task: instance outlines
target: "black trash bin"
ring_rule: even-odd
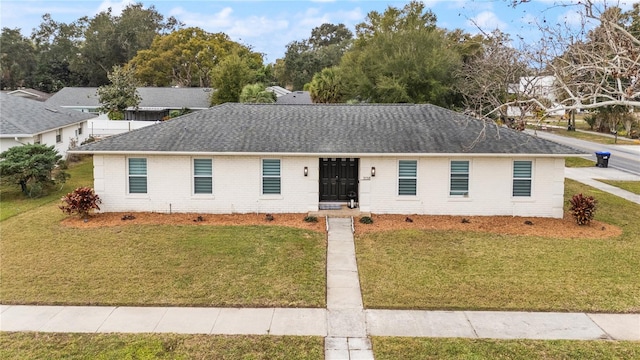
[[[598,167],[607,168],[608,166],[608,161],[610,157],[610,152],[600,151],[595,153],[597,158],[597,161],[596,166]]]

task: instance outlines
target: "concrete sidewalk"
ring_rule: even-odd
[[[511,339],[553,339],[594,340],[603,339],[640,341],[640,314],[612,314],[464,311],[376,310],[365,310],[361,313],[336,312],[326,309],[244,308],[140,307],[53,306],[0,305],[0,327],[2,331],[22,331],[96,333],[169,333],[194,334],[327,336],[325,347],[335,358],[348,358],[344,355],[351,350],[351,356],[371,350],[367,336],[446,337]],[[350,333],[352,324],[356,332]]]
[[[636,203],[640,205],[640,195],[636,194],[599,181],[596,179],[627,181],[640,181],[640,176],[611,168],[588,167],[576,168],[571,168],[565,167],[565,177],[574,180],[620,197]]]

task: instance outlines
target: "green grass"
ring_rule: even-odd
[[[555,134],[568,137],[604,144],[633,145],[639,145],[639,142],[621,137],[618,137],[617,142],[615,142],[615,139],[607,136],[603,136],[596,133],[588,133],[577,131],[568,131],[565,129],[553,129],[549,131]]]
[[[156,305],[325,307],[325,282],[326,241],[324,234],[308,230],[270,226],[206,226],[128,225],[88,229],[70,228],[59,223],[65,216],[53,203],[16,215],[2,223],[0,266],[2,281],[0,303],[9,304],[145,305]]]
[[[51,189],[48,195],[38,198],[30,198],[21,193],[20,185],[3,182],[0,186],[0,222],[16,215],[55,201],[59,201],[61,197],[81,186],[86,186],[93,187],[93,164],[91,158],[87,158],[80,162],[71,164],[67,172],[72,176],[67,181],[62,188],[58,187]]]
[[[615,186],[628,191],[636,194],[640,194],[640,181],[619,181],[615,180],[597,179],[598,181],[606,183],[610,185]]]
[[[565,158],[565,166],[568,167],[572,168],[583,167],[594,167],[596,163],[596,162],[593,161],[585,158],[577,157],[569,157]]]
[[[58,334],[28,332],[30,333],[0,333],[0,359],[64,359],[69,360],[92,359],[104,360],[111,359],[173,359],[301,359],[324,359],[323,338],[316,337],[240,336],[183,335],[169,334]]]
[[[508,359],[517,360],[544,359],[548,360],[557,359],[640,359],[640,343],[624,341],[575,341],[563,340],[551,341],[529,340],[501,340],[479,339],[389,338],[374,337],[372,341],[376,360],[388,360],[402,359],[406,360],[449,359],[474,359],[479,360]]]
[[[624,233],[616,238],[600,239],[566,239],[550,237],[500,235],[476,232],[409,230],[356,235],[356,248],[364,303],[367,308],[498,310],[620,312],[640,312],[640,224],[638,218],[640,206],[610,194],[567,180],[565,198],[577,193],[594,196],[600,203],[595,219],[621,227]]]

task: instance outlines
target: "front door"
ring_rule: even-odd
[[[357,202],[358,186],[358,159],[354,158],[320,158],[320,201],[349,201],[352,195]]]

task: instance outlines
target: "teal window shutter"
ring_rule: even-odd
[[[142,194],[147,193],[147,158],[128,158],[129,184],[129,193],[133,194],[142,193]]]
[[[415,196],[417,187],[417,160],[399,160],[399,168],[398,195],[411,195]]]
[[[468,195],[469,191],[469,161],[451,161],[450,168],[450,195],[455,196],[461,196]]]
[[[515,197],[531,197],[532,172],[532,161],[514,161],[513,166],[513,188],[512,195]]]
[[[194,194],[213,194],[212,171],[212,159],[194,159]]]
[[[262,194],[281,194],[281,165],[279,159],[262,159]]]

